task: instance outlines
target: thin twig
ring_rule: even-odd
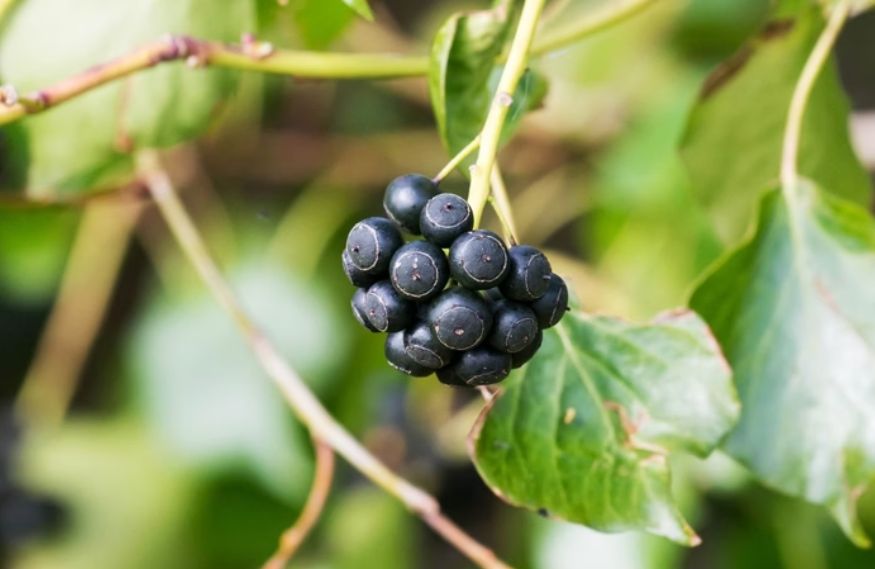
[[[519,234],[517,230],[511,204],[500,169],[497,164],[493,167],[492,176],[491,199],[490,201],[506,233],[505,237],[508,238],[513,246],[519,243]]]
[[[471,181],[468,196],[474,215],[474,226],[478,228],[489,194],[489,189],[493,166],[495,162],[501,134],[507,114],[513,101],[512,97],[527,65],[529,51],[545,0],[526,0],[523,6],[518,25],[511,43],[510,50],[488,113],[481,131],[481,143],[476,163],[471,169]]]
[[[82,368],[105,315],[127,248],[130,236],[142,209],[141,204],[119,199],[112,202],[95,202],[87,206],[81,220],[54,305],[41,338],[34,358],[17,397],[16,410],[25,421],[53,426],[61,422],[75,393]]]
[[[783,146],[780,175],[782,187],[785,197],[790,204],[794,203],[796,198],[796,187],[798,180],[797,164],[804,113],[809,98],[817,78],[827,59],[843,25],[850,11],[850,0],[844,0],[835,6],[826,25],[805,64],[793,93],[789,108]]]
[[[330,446],[373,482],[401,501],[468,558],[482,567],[490,569],[507,569],[507,565],[497,559],[493,552],[469,536],[441,513],[438,503],[432,496],[392,472],[346,431],[322,405],[299,376],[279,354],[271,342],[243,309],[211,257],[201,237],[178,197],[166,173],[161,169],[156,156],[151,153],[143,153],[141,162],[144,178],[156,203],[175,238],[193,267],[224,310],[230,314],[264,372],[274,381],[299,419],[306,425],[312,434]]]
[[[315,468],[313,482],[309,495],[304,507],[295,523],[281,535],[278,548],[271,558],[263,565],[262,569],[283,569],[294,555],[320,517],[332,484],[334,469],[334,453],[330,446],[314,437],[313,441],[315,453]]]
[[[433,179],[434,183],[439,183],[447,176],[467,158],[479,147],[481,138],[479,134],[473,139],[452,158],[448,162]]]
[[[52,86],[23,97],[13,104],[0,104],[0,125],[11,122],[27,114],[38,113],[107,83],[166,62],[185,60],[192,67],[213,66],[269,73],[285,74],[299,77],[345,79],[359,78],[380,79],[425,75],[428,64],[426,57],[388,54],[356,54],[279,50],[266,43],[251,41],[238,45],[232,45],[208,41],[186,36],[171,36],[143,46],[132,52],[68,78]]]

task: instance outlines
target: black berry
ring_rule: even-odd
[[[508,300],[503,300],[493,304],[493,326],[487,341],[489,345],[498,350],[506,353],[513,354],[525,349],[532,343],[539,332],[538,322],[535,314],[528,306]]]
[[[558,276],[554,274],[550,277],[547,289],[544,295],[530,304],[532,309],[536,315],[541,328],[548,328],[553,326],[559,322],[567,310],[568,306],[568,292],[567,287],[563,280]]]
[[[420,229],[423,235],[431,242],[441,247],[449,247],[457,237],[473,228],[473,213],[467,201],[457,195],[448,193],[442,193],[430,199],[422,210],[420,218]]]
[[[456,378],[471,386],[493,384],[501,381],[509,375],[512,363],[511,356],[488,347],[482,346],[462,353],[453,365],[452,370]]]
[[[365,301],[365,312],[368,322],[377,330],[381,332],[394,332],[402,330],[410,323],[415,312],[413,305],[398,294],[394,289],[389,281],[380,281],[369,287]]]
[[[418,174],[408,174],[394,179],[387,187],[384,196],[383,205],[387,215],[406,231],[416,235],[420,234],[420,215],[426,203],[437,194],[437,185],[428,177]]]
[[[404,332],[401,331],[388,334],[385,345],[385,356],[389,364],[396,369],[408,375],[420,377],[426,376],[431,374],[433,370],[425,367],[418,364],[409,357],[406,351],[404,341]]]
[[[436,376],[441,383],[454,386],[468,386],[461,378],[459,378],[455,371],[455,366],[450,365],[437,371]]]
[[[444,292],[433,301],[429,309],[428,320],[439,342],[450,349],[460,351],[467,350],[476,346],[485,340],[492,325],[492,317],[491,310],[487,303],[476,293],[460,287],[455,287]]]
[[[404,244],[399,231],[391,221],[385,218],[377,217],[371,217],[357,223],[349,232],[345,250],[351,263],[364,274],[375,276],[382,276],[388,271],[390,261],[396,250]]]
[[[351,306],[353,314],[357,321],[364,327],[370,331],[375,332],[379,332],[370,322],[367,317],[366,298],[367,300],[367,289],[363,288],[357,288],[356,292],[353,295],[351,302]]]
[[[405,340],[406,351],[411,360],[424,367],[435,370],[445,367],[451,362],[453,355],[449,348],[440,343],[430,325],[425,322],[418,322],[406,331]]]
[[[357,287],[367,287],[369,286],[381,278],[381,276],[377,274],[370,274],[357,267],[352,261],[347,251],[345,249],[342,255],[342,259],[343,269],[350,283]]]
[[[454,241],[450,249],[449,257],[450,271],[453,278],[462,285],[468,288],[478,290],[487,289],[495,286],[502,282],[508,271],[508,259],[507,250],[500,237],[491,231],[481,230],[476,230],[464,234]]]
[[[532,359],[541,346],[543,339],[543,333],[539,330],[533,341],[524,349],[511,355],[512,361],[512,367],[515,369],[520,367]]]
[[[421,301],[432,298],[441,292],[446,285],[449,278],[449,270],[446,258],[442,250],[435,245],[426,241],[415,241],[401,247],[392,258],[390,266],[390,279],[397,292],[403,296],[412,300]]]
[[[517,245],[510,248],[508,253],[509,261],[509,270],[507,276],[500,286],[502,294],[509,299],[521,301],[531,301],[541,297],[546,292],[552,270],[549,262],[544,254],[534,247],[523,245]]]

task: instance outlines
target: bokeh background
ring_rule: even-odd
[[[0,560],[11,568],[229,569],[258,566],[273,550],[279,533],[295,519],[307,494],[314,461],[308,437],[244,347],[235,330],[186,264],[160,218],[134,183],[105,198],[60,205],[33,205],[0,191],[0,396],[3,407]],[[706,461],[680,457],[674,465],[676,494],[705,543],[690,550],[641,534],[605,535],[508,507],[483,486],[465,453],[465,435],[480,405],[475,398],[432,381],[406,378],[384,364],[381,340],[357,326],[347,308],[351,290],[340,269],[339,256],[347,229],[357,218],[380,213],[381,192],[390,179],[407,172],[436,173],[448,159],[436,133],[424,80],[311,82],[245,73],[205,134],[162,155],[178,188],[244,303],[335,415],[387,464],[435,494],[448,515],[516,567],[554,569],[737,568],[845,569],[875,567],[875,553],[854,548],[824,511],[766,490],[719,452]],[[706,75],[762,26],[770,5],[766,0],[669,0],[624,24],[539,61],[550,86],[542,108],[530,114],[500,157],[524,242],[543,245],[586,309],[641,320],[684,303],[696,276],[746,229],[721,219],[722,211],[704,209],[692,192],[676,150],[690,108]],[[378,567],[384,569],[467,567],[467,562],[395,501],[341,462],[324,515],[292,565],[306,569]],[[258,0],[259,35],[281,47],[426,53],[432,32],[455,10],[487,3],[389,0],[374,2],[377,24],[364,23],[339,2]],[[841,78],[855,110],[852,122],[858,153],[874,167],[875,14],[849,22],[837,47]],[[11,186],[21,159],[14,128],[0,131],[0,186]],[[90,22],[102,21],[99,1],[74,8],[75,20],[47,21],[45,26],[78,26],[87,39]],[[36,64],[61,49],[48,35],[29,52],[0,55]],[[57,139],[64,159],[78,159],[80,131],[42,132]],[[875,492],[861,500],[862,524],[875,535]],[[52,424],[68,393],[73,400],[62,424]],[[135,33],[139,22],[129,18],[112,33]],[[456,174],[444,186],[463,193],[467,182]],[[33,423],[12,419],[15,401]],[[23,6],[13,6],[5,19],[17,18]],[[577,2],[584,11],[600,2]]]

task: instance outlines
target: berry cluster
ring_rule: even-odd
[[[555,325],[567,310],[568,294],[564,281],[553,273],[545,255],[531,246],[517,245],[507,248],[500,237],[491,231],[473,229],[473,213],[468,203],[456,194],[440,193],[434,180],[412,173],[395,179],[387,186],[383,204],[389,218],[371,217],[360,221],[350,230],[342,258],[344,270],[351,283],[357,287],[351,302],[354,316],[368,331],[388,333],[384,352],[390,365],[411,376],[425,376],[435,372],[441,382],[454,385],[482,385],[496,383],[530,359],[542,344],[542,329]],[[398,228],[426,239],[405,243]]]

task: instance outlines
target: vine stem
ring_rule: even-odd
[[[519,22],[509,50],[509,54],[481,132],[481,143],[476,163],[471,168],[471,183],[469,188],[468,199],[474,214],[474,227],[478,227],[489,195],[490,181],[502,130],[509,109],[513,101],[512,96],[525,70],[532,41],[545,0],[525,0]]]
[[[331,447],[318,439],[313,439],[316,461],[312,487],[304,507],[295,523],[282,534],[277,551],[262,567],[262,569],[283,569],[306,538],[319,518],[326,502],[332,483],[334,471],[334,453]]]
[[[834,8],[824,29],[817,41],[802,70],[791,99],[784,138],[780,171],[780,179],[784,196],[788,203],[794,204],[796,200],[798,178],[797,163],[801,137],[802,125],[806,106],[817,78],[825,63],[844,23],[850,12],[850,0],[843,0]]]
[[[475,540],[442,514],[436,500],[427,493],[392,472],[345,430],[322,405],[300,377],[280,355],[272,343],[243,309],[210,255],[200,235],[177,195],[169,178],[153,152],[142,153],[140,163],[147,186],[162,215],[186,257],[223,309],[232,317],[263,371],[273,380],[298,418],[307,426],[313,437],[326,443],[369,479],[402,502],[428,525],[473,562],[486,569],[509,569],[508,565],[499,560],[492,551]]]
[[[514,246],[520,242],[511,204],[499,166],[496,164],[493,168],[491,179],[492,189],[492,194],[490,200],[502,226],[507,240]]]
[[[654,4],[657,0],[620,0],[607,3],[604,7],[577,23],[558,30],[535,42],[530,52],[534,55],[540,55],[563,48],[584,38],[616,25],[637,14]]]
[[[0,104],[0,125],[14,121],[25,115],[41,112],[102,85],[165,62],[185,60],[190,66],[199,67],[208,65],[243,70],[292,75],[300,77],[346,79],[360,78],[381,79],[425,75],[429,63],[425,57],[388,54],[362,54],[276,50],[268,43],[247,39],[242,44],[232,45],[203,40],[187,36],[170,36],[164,39],[150,43],[132,52],[68,78],[52,86],[20,98]]]
[[[434,183],[439,183],[445,178],[468,157],[479,148],[481,140],[481,135],[478,135],[473,139],[452,158],[448,162],[433,179]]]

